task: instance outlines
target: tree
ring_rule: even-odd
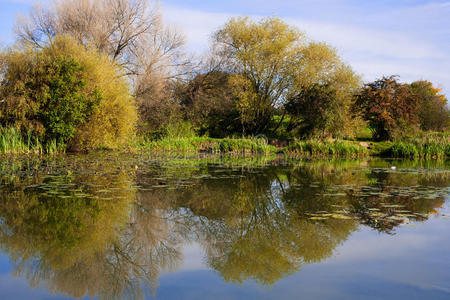
[[[20,42],[37,47],[44,47],[48,41],[59,35],[69,35],[85,46],[92,46],[109,56],[112,61],[120,65],[126,70],[123,74],[127,76],[132,85],[132,91],[137,101],[142,121],[147,121],[152,116],[149,112],[167,102],[167,91],[171,80],[185,73],[189,62],[184,56],[184,36],[174,28],[170,28],[162,23],[162,15],[158,5],[148,0],[61,0],[51,2],[50,6],[35,6],[28,18],[24,17],[20,18],[16,26],[16,32]]]
[[[26,47],[22,48],[11,49],[1,54],[0,85],[0,97],[4,100],[0,105],[0,125],[10,127],[18,127],[25,131],[32,130],[34,135],[47,142],[54,140],[63,143],[68,143],[72,148],[91,149],[100,146],[116,147],[126,142],[133,133],[137,117],[134,100],[129,94],[129,87],[124,78],[120,76],[121,72],[109,59],[106,55],[100,54],[94,49],[88,49],[67,36],[58,36],[40,49]]]
[[[335,124],[342,123],[349,128],[350,115],[347,111],[351,108],[352,99],[351,95],[359,83],[359,79],[350,68],[342,62],[333,48],[323,43],[308,42],[307,38],[295,27],[289,25],[277,18],[265,18],[257,22],[251,20],[247,17],[231,18],[214,36],[214,56],[217,62],[215,68],[231,74],[230,81],[234,88],[234,98],[241,117],[242,133],[253,134],[267,131],[277,110],[283,111],[284,105],[299,94],[303,89],[315,84],[329,84],[336,92],[336,101],[339,107],[334,113],[337,117]]]
[[[406,85],[402,84],[397,81],[397,76],[392,76],[388,77],[384,77],[371,83],[365,84],[361,91],[356,96],[355,110],[360,112],[363,118],[368,121],[370,126],[374,132],[374,137],[378,140],[386,140],[391,139],[397,135],[402,134],[410,127],[417,125],[418,121],[417,115],[418,105],[417,98],[413,96],[410,90]]]
[[[300,69],[294,78],[294,82],[287,97],[286,108],[291,117],[288,130],[300,129],[300,134],[304,136],[318,136],[325,137],[330,136],[337,137],[352,136],[359,121],[350,111],[354,101],[353,95],[360,85],[360,79],[350,67],[341,61],[335,49],[326,44],[313,42],[302,50],[302,58],[303,62]]]
[[[232,75],[226,72],[212,70],[204,74],[200,74],[186,83],[180,84],[177,89],[176,96],[179,100],[183,117],[192,122],[194,126],[198,127],[200,134],[208,134],[213,137],[223,137],[236,132],[240,130],[239,113],[238,109],[234,100],[234,96],[236,89],[230,81]]]
[[[336,109],[335,104],[336,92],[331,89],[329,85],[322,85],[316,84],[309,87],[302,88],[287,104],[286,107],[287,112],[292,116],[290,122],[290,127],[294,127],[295,117],[299,116],[301,120],[299,131],[300,135],[305,136],[310,136],[312,135],[325,137],[327,132],[328,132],[332,129],[334,113],[333,113]]]
[[[228,72],[241,75],[241,84],[250,85],[253,95],[237,100],[244,102],[238,105],[244,116],[251,116],[251,122],[244,120],[247,133],[259,133],[267,128],[277,105],[281,103],[292,81],[292,72],[299,59],[300,50],[306,39],[297,28],[290,26],[277,18],[265,18],[258,22],[253,22],[247,16],[238,18],[233,18],[214,34],[214,47],[216,55],[221,62],[220,68]],[[249,98],[254,98],[250,106],[248,102]]]
[[[427,130],[442,131],[448,127],[450,119],[449,116],[449,111],[447,107],[447,100],[444,95],[440,94],[441,90],[434,87],[430,81],[417,81],[410,84],[409,87],[414,97],[416,97],[419,104],[418,112],[419,122],[422,130]]]

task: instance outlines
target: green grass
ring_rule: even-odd
[[[364,126],[359,128],[356,131],[356,137],[355,135],[356,140],[363,141],[370,141],[372,138],[372,132],[369,127]]]
[[[267,144],[267,141],[263,139],[251,138],[231,138],[217,139],[205,137],[177,137],[173,138],[167,137],[162,139],[154,141],[144,141],[137,147],[140,149],[151,150],[157,152],[197,152],[220,153],[276,153],[277,151],[276,147]]]
[[[382,142],[370,142],[370,156],[389,156],[387,155],[386,155],[393,144],[393,142],[389,141],[384,141]]]
[[[52,154],[66,151],[65,150],[65,145],[58,144],[55,140],[53,140],[45,144],[41,143],[41,142],[38,138],[34,136],[29,132],[24,135],[17,129],[13,127],[8,128],[0,127],[0,154],[41,154],[45,153]]]
[[[297,141],[293,142],[284,150],[286,154],[291,155],[295,155],[313,157],[321,157],[325,156],[332,157],[359,157],[368,155],[367,149],[357,143],[349,141],[337,140],[332,141],[310,140],[306,140],[304,141]]]
[[[450,137],[446,136],[439,136],[435,135],[431,136],[406,140],[402,141],[393,142],[391,146],[382,153],[381,152],[382,156],[385,156],[397,158],[414,158],[437,159],[444,159],[450,157]]]

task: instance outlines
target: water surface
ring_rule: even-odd
[[[250,158],[209,156],[170,159],[141,154],[98,153],[63,157],[0,157],[0,299],[139,298],[178,299],[450,299],[450,207],[449,203],[450,171],[446,162],[364,160],[360,161],[331,160],[297,161],[274,157]]]

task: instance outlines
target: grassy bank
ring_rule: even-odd
[[[444,159],[450,157],[450,142],[448,137],[431,137],[427,138],[422,138],[412,139],[404,141],[393,142],[388,148],[381,153],[381,156],[387,157],[400,158],[413,158],[436,159]]]
[[[331,141],[309,140],[292,142],[284,149],[284,153],[291,156],[320,157],[340,157],[345,158],[371,156],[375,157],[396,158],[433,159],[445,159],[450,158],[450,138],[447,136],[429,136],[399,141],[369,142],[346,141],[340,140]]]
[[[289,146],[284,149],[284,153],[288,155],[300,156],[315,157],[360,157],[369,155],[368,150],[364,147],[355,142],[339,140],[331,141],[309,140],[299,141],[292,142]]]
[[[374,156],[393,158],[436,159],[445,159],[450,158],[450,136],[445,134],[439,135],[430,135],[398,141],[372,142],[364,142],[340,140],[302,140],[294,141],[284,147],[275,147],[262,138],[227,138],[219,139],[192,135],[186,136],[178,136],[174,135],[156,140],[140,138],[134,139],[123,151],[150,151],[154,153],[219,153],[242,154],[271,154],[282,153],[288,156],[295,157],[319,158],[323,157],[346,158],[352,158]],[[36,137],[30,134],[24,134],[14,128],[0,128],[0,154],[52,154],[65,152],[65,145],[58,144],[54,141],[43,143]]]
[[[231,138],[217,139],[205,137],[180,137],[178,138],[165,138],[154,141],[145,141],[139,144],[137,149],[150,150],[156,152],[197,152],[220,153],[261,153],[263,154],[276,153],[278,148],[268,144],[266,140],[253,138]]]

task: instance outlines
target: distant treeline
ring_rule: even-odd
[[[408,84],[399,82],[398,76],[387,76],[370,83],[363,84],[359,75],[338,56],[336,49],[325,43],[313,41],[298,29],[275,17],[268,17],[256,21],[247,17],[232,18],[213,34],[209,51],[198,60],[184,50],[185,39],[181,33],[162,23],[162,14],[157,4],[146,0],[62,0],[53,2],[45,6],[36,6],[27,17],[19,18],[15,29],[17,40],[14,45],[0,52],[0,126],[4,145],[10,146],[16,139],[5,135],[18,135],[21,146],[41,150],[52,144],[54,149],[87,150],[95,148],[117,148],[132,143],[141,137],[147,140],[161,139],[168,135],[168,129],[188,123],[195,135],[216,138],[263,135],[278,140],[319,139],[353,139],[366,129],[374,140],[390,140],[416,136],[421,131],[446,131],[449,126],[449,112],[445,95],[429,81],[421,80]]]

